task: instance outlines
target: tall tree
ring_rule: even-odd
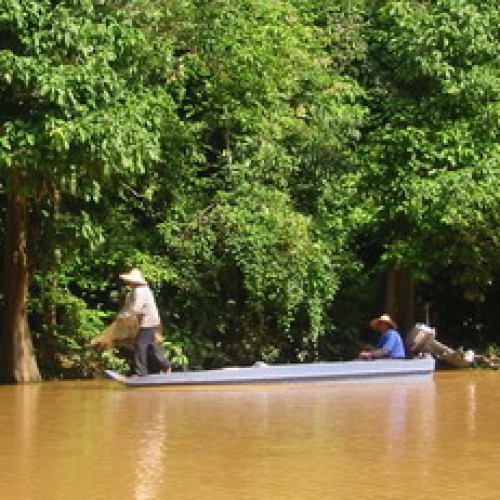
[[[397,264],[410,268],[419,279],[431,279],[444,269],[453,268],[454,283],[466,295],[478,298],[491,280],[500,256],[500,247],[497,235],[500,203],[500,157],[498,147],[500,136],[500,72],[498,67],[500,26],[500,7],[494,2],[480,2],[472,0],[438,0],[431,2],[390,1],[374,7],[368,33],[370,62],[362,73],[368,92],[371,120],[365,131],[366,146],[363,150],[363,176],[373,223],[372,232],[364,234],[364,240],[387,266]]]
[[[159,157],[161,134],[173,113],[173,105],[165,89],[169,76],[170,49],[155,32],[150,2],[124,1],[111,4],[89,0],[0,0],[0,183],[5,186],[8,203],[5,215],[7,229],[3,277],[4,319],[0,336],[0,377],[4,380],[21,382],[38,380],[40,376],[34,354],[28,322],[30,271],[35,263],[29,256],[30,216],[37,211],[37,200],[55,192],[69,192],[85,198],[99,197],[100,186],[115,174],[128,172],[130,176],[142,172],[151,161]]]
[[[191,183],[199,195],[191,206],[179,197],[170,220],[161,227],[180,265],[178,274],[190,335],[213,345],[211,355],[242,362],[259,357],[287,360],[315,356],[318,337],[326,332],[326,312],[339,284],[342,265],[346,261],[339,222],[345,213],[331,202],[347,161],[342,150],[354,142],[362,113],[357,103],[359,88],[353,80],[332,70],[321,27],[313,22],[307,9],[301,10],[295,6],[299,2],[250,0],[234,2],[228,0],[200,1],[192,2],[178,42],[182,60],[185,91],[181,105],[187,118],[199,124],[204,157]]]

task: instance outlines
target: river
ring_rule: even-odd
[[[438,371],[430,382],[320,384],[316,385],[179,389],[128,389],[110,381],[47,382],[34,385],[0,386],[0,498],[7,500],[223,500],[410,499],[497,499],[500,493],[500,373],[489,371]]]

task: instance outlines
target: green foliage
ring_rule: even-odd
[[[153,286],[161,310],[168,352],[178,366],[202,367],[241,363],[314,359],[351,355],[375,298],[377,274],[397,263],[411,269],[416,279],[431,286],[441,279],[473,301],[485,299],[499,270],[500,247],[497,235],[499,206],[499,8],[494,3],[465,0],[410,1],[318,0],[168,1],[0,0],[0,201],[11,195],[8,172],[22,172],[22,195],[30,201],[29,247],[33,278],[29,308],[34,337],[44,374],[86,376],[103,364],[125,371],[128,365],[117,351],[98,356],[87,346],[118,310],[122,294],[117,274],[134,266],[141,268]]]
[[[61,285],[61,281],[57,282],[58,286],[54,287],[53,276],[37,276],[37,286],[40,299],[32,298],[31,303],[31,317],[36,318],[44,318],[43,322],[33,322],[33,335],[40,365],[45,377],[90,377],[99,365],[99,356],[87,347],[91,338],[102,331],[105,321],[108,316],[105,312],[90,308],[81,298],[75,296],[65,287]],[[50,317],[57,318],[57,325],[50,325],[48,321]]]
[[[364,111],[355,103],[361,93],[358,85],[351,79],[332,73],[329,67],[330,59],[324,48],[325,41],[306,13],[291,3],[248,1],[236,5],[222,1],[197,3],[195,12],[185,9],[182,14],[189,17],[176,44],[180,53],[179,78],[183,78],[185,89],[179,102],[189,120],[199,122],[202,157],[193,171],[195,176],[185,181],[194,195],[189,198],[177,190],[168,220],[159,226],[177,272],[174,281],[177,301],[183,302],[181,316],[190,327],[189,335],[193,351],[219,365],[235,359],[254,361],[256,357],[292,359],[314,356],[318,338],[326,332],[326,310],[338,287],[343,263],[347,262],[345,236],[339,230],[347,210],[345,200],[336,201],[339,186],[352,185],[352,174],[348,173],[351,158],[345,146],[355,142]]]
[[[103,352],[101,356],[104,366],[108,369],[116,371],[120,373],[124,373],[126,374],[131,372],[131,367],[127,360],[122,357],[118,349],[110,349]]]
[[[84,204],[98,201],[106,185],[116,175],[144,173],[151,162],[159,160],[161,147],[160,136],[172,117],[173,102],[167,91],[171,51],[163,38],[154,35],[152,27],[146,29],[141,23],[149,7],[141,15],[129,7],[139,7],[137,2],[121,2],[110,6],[88,0],[52,2],[46,1],[2,0],[0,7],[0,106],[2,110],[0,136],[0,181],[10,196],[22,197],[31,203],[34,240],[29,240],[31,261],[37,264],[34,270],[45,284],[32,290],[43,294],[33,312],[42,314],[42,326],[34,328],[36,336],[43,334],[40,351],[42,357],[44,347],[65,352],[64,359],[74,355],[82,366],[88,363],[85,342],[93,332],[91,317],[99,317],[96,309],[86,316],[89,304],[67,289],[84,285],[83,268],[78,265],[83,260],[79,253],[82,249],[93,252],[103,245],[106,236],[92,222],[93,216]],[[8,183],[9,171],[18,171],[24,183],[17,192]],[[66,205],[66,195],[73,197],[73,207]],[[91,291],[83,296],[87,299],[97,290],[91,286]]]
[[[0,55],[0,101],[3,112],[2,146],[0,168],[14,168],[29,172],[25,187],[32,193],[37,192],[44,177],[49,177],[63,189],[94,198],[99,195],[99,184],[114,171],[141,172],[149,161],[159,158],[159,133],[171,113],[172,103],[164,89],[168,74],[169,47],[132,22],[125,22],[126,1],[121,8],[108,10],[90,1],[53,3],[46,1],[2,0],[0,31],[3,40]]]
[[[430,279],[435,272],[444,266],[454,266],[456,271],[456,285],[462,287],[466,295],[472,296],[488,283],[497,263],[499,247],[495,233],[498,222],[495,214],[499,207],[498,144],[499,134],[500,74],[498,68],[498,22],[500,10],[496,5],[465,1],[443,1],[433,2],[387,2],[376,11],[370,45],[374,64],[368,77],[370,84],[368,96],[372,103],[372,126],[367,129],[363,179],[367,191],[373,191],[373,204],[378,207],[378,225],[385,233],[383,258],[412,266],[419,277]]]
[[[281,357],[283,351],[289,353],[291,343],[299,351],[310,342],[315,343],[320,333],[324,332],[324,310],[338,285],[338,268],[328,256],[328,249],[316,236],[311,219],[293,211],[287,196],[275,190],[256,185],[243,184],[233,191],[220,193],[209,211],[190,221],[186,221],[177,237],[176,247],[181,263],[179,273],[196,308],[192,313],[198,315],[200,334],[224,343],[231,350],[230,344],[243,342],[242,346],[231,346],[241,350],[240,357],[249,349],[252,356],[274,346]],[[172,244],[176,241],[172,239],[172,225],[168,223],[162,227]],[[221,306],[213,308],[212,300],[217,300]],[[240,336],[252,335],[251,343]],[[198,307],[208,300],[205,309]],[[302,323],[302,328],[297,328],[296,322]]]

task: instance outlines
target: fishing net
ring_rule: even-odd
[[[124,348],[133,350],[136,336],[139,326],[137,317],[131,317],[129,318],[123,318],[119,321],[115,320],[100,334],[91,341],[91,345],[97,350],[102,351],[113,348]],[[163,336],[160,329],[156,334],[156,340],[159,344],[163,342]]]

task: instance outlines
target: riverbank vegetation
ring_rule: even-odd
[[[92,376],[104,363],[118,363],[116,353],[99,354],[88,345],[114,318],[122,297],[118,273],[139,266],[153,286],[162,314],[166,346],[174,362],[192,367],[328,359],[349,359],[363,342],[375,340],[367,330],[367,320],[385,310],[397,317],[404,331],[415,321],[431,321],[442,341],[480,349],[499,342],[500,192],[499,142],[500,128],[500,7],[492,1],[453,0],[376,2],[368,0],[211,0],[113,0],[0,0],[0,197],[2,274],[0,352],[0,378],[22,382],[43,378]]]

